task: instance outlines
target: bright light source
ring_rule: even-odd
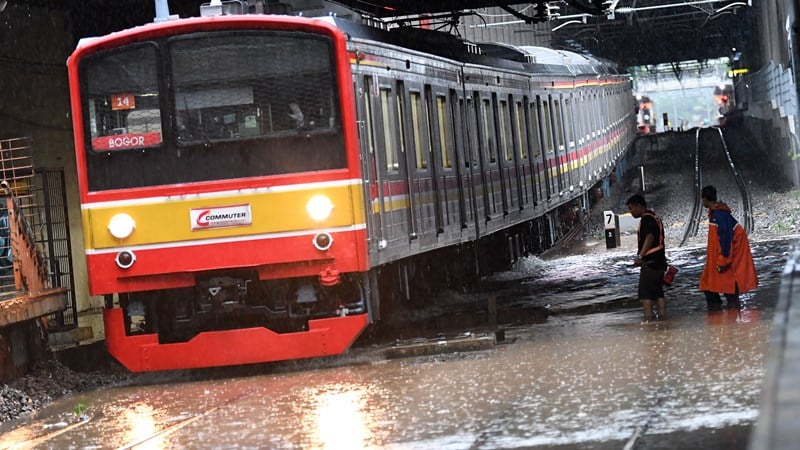
[[[117,239],[124,239],[131,235],[131,234],[135,228],[135,222],[132,217],[124,213],[119,213],[112,217],[108,225],[109,232]]]
[[[314,195],[308,202],[306,206],[306,211],[312,219],[319,222],[328,218],[333,210],[334,206],[329,198],[324,195]]]

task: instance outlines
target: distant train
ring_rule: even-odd
[[[650,97],[640,95],[636,97],[637,103],[637,132],[640,134],[649,134],[656,131],[656,120],[653,114],[653,103]]]
[[[733,99],[733,86],[730,84],[722,84],[715,87],[714,92],[714,96],[716,104],[718,107],[718,111],[721,117],[719,119],[721,125],[724,125],[725,115],[731,112],[735,107]]]
[[[430,30],[373,28],[331,17],[322,19],[246,14],[168,20],[82,41],[68,61],[83,228],[90,293],[106,297],[104,320],[107,350],[132,372],[243,364],[337,354],[346,350],[364,329],[399,302],[422,301],[431,286],[469,282],[524,255],[547,248],[558,236],[557,209],[580,198],[605,177],[636,136],[630,82],[610,64],[569,53],[543,49],[471,44]]]

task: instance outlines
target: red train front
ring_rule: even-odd
[[[324,22],[271,16],[222,16],[157,23],[82,42],[68,61],[82,214],[90,293],[106,296],[105,326],[108,351],[131,371],[140,371],[241,364],[341,353],[368,324],[364,274],[367,267],[365,210],[353,106],[353,90],[343,34]]]

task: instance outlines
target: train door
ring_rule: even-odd
[[[405,220],[407,225],[405,231],[409,241],[417,240],[419,230],[419,191],[416,187],[417,174],[414,161],[415,157],[416,139],[410,111],[411,107],[409,93],[403,80],[396,81],[395,97],[395,108],[397,128],[397,139],[399,147],[398,168],[403,181],[400,185],[401,190],[405,188],[404,192],[400,192],[398,197],[407,201],[398,201],[400,209],[405,210]]]
[[[516,174],[516,169],[514,157],[514,150],[512,133],[509,97],[498,96],[493,93],[493,102],[495,105],[495,121],[496,140],[498,144],[498,167],[500,174],[500,184],[502,191],[502,205],[503,215],[507,215],[514,209],[518,207],[518,197],[515,186]]]
[[[585,121],[585,112],[586,104],[583,90],[579,90],[574,96],[573,115],[575,118],[575,123],[574,127],[575,131],[576,147],[576,174],[578,183],[581,187],[586,179],[585,172],[585,164],[586,146],[588,143],[588,139],[585,139],[585,132],[586,128]]]
[[[530,154],[526,130],[525,105],[528,102],[526,97],[520,98],[512,98],[512,132],[514,144],[517,173],[517,177],[516,184],[520,210],[533,205],[532,183],[531,175]]]
[[[614,127],[613,123],[615,119],[609,100],[613,97],[611,96],[608,87],[603,90],[603,97],[600,105],[602,117],[604,117],[608,119],[606,123],[611,124],[606,126],[604,130],[604,146],[603,154],[601,159],[603,168],[604,168],[611,158],[614,136]]]
[[[444,221],[443,200],[445,196],[443,192],[444,186],[441,186],[441,180],[439,179],[441,171],[436,154],[436,127],[434,120],[436,113],[436,95],[431,85],[425,85],[425,106],[426,122],[428,126],[428,131],[430,139],[430,164],[432,185],[433,201],[434,225],[437,235],[444,232]]]
[[[602,115],[603,113],[601,106],[603,99],[602,88],[595,90],[593,97],[592,112],[592,135],[594,144],[590,161],[590,169],[595,176],[600,176],[599,170],[602,165],[602,159],[606,143],[606,129],[600,127],[604,125],[600,119],[602,117],[607,117]]]
[[[525,120],[530,162],[530,175],[532,187],[533,199],[533,205],[536,207],[543,197],[545,191],[544,182],[544,164],[540,128],[539,113],[536,96],[532,100],[525,99],[526,115]]]
[[[388,79],[380,86],[380,93],[383,146],[385,158],[386,180],[387,212],[389,212],[392,241],[405,242],[416,239],[411,201],[408,167],[405,152],[405,124],[403,116],[403,84],[392,79]]]
[[[432,144],[433,154],[432,160],[434,168],[438,206],[438,232],[443,234],[446,230],[450,230],[457,226],[459,230],[461,225],[460,196],[457,188],[458,182],[456,168],[456,148],[453,123],[453,115],[449,91],[439,87],[431,87],[430,111]]]
[[[557,186],[558,188],[556,193],[560,195],[564,192],[566,184],[565,179],[565,175],[567,164],[566,150],[561,102],[560,96],[551,96],[552,113],[551,117],[554,136],[555,152],[555,163]]]
[[[577,183],[577,154],[576,135],[575,131],[576,121],[574,111],[575,104],[573,92],[563,96],[562,121],[564,130],[565,162],[565,189],[572,190]]]
[[[360,153],[362,157],[362,170],[364,182],[365,200],[365,210],[367,217],[367,221],[369,249],[371,256],[378,252],[379,242],[384,241],[383,228],[383,209],[380,205],[382,194],[381,179],[375,149],[375,132],[373,120],[373,111],[376,107],[377,89],[377,83],[370,74],[362,76],[356,76],[355,83],[355,92],[357,97],[356,108],[359,135]]]
[[[409,212],[412,229],[411,239],[419,238],[423,246],[435,242],[436,230],[434,203],[431,195],[434,191],[434,182],[430,165],[431,146],[424,102],[424,91],[422,85],[410,84],[406,93],[402,116],[407,123],[406,130],[405,163],[407,167],[409,190]]]
[[[483,175],[486,203],[486,217],[487,221],[497,217],[501,217],[503,212],[503,194],[497,154],[497,146],[494,115],[494,109],[489,95],[479,94],[478,112],[480,153],[481,170]]]
[[[466,108],[465,113],[467,145],[464,153],[465,157],[465,165],[468,165],[469,171],[471,175],[471,182],[470,186],[474,213],[476,217],[476,226],[478,217],[488,217],[488,196],[486,190],[486,181],[481,166],[480,146],[481,134],[479,127],[480,103],[480,97],[476,91],[472,96],[466,98]]]
[[[542,136],[543,152],[545,192],[548,201],[558,192],[557,181],[557,164],[553,134],[553,125],[550,108],[549,96],[545,96],[540,99],[540,128]]]
[[[581,141],[583,146],[581,155],[582,157],[582,180],[591,181],[592,177],[589,168],[589,162],[593,145],[592,128],[591,124],[592,108],[593,104],[591,94],[591,90],[587,90],[581,94],[581,105],[580,109],[581,115]]]
[[[401,132],[397,132],[400,128],[398,113],[399,106],[396,86],[393,79],[381,78],[379,89],[379,109],[373,111],[373,120],[378,135],[376,149],[378,168],[382,178],[381,187],[382,192],[380,205],[383,212],[384,224],[384,234],[390,245],[394,243],[406,243],[409,235],[408,208],[408,181],[405,164],[403,164]]]
[[[464,127],[464,113],[465,103],[463,95],[455,90],[451,89],[449,93],[450,102],[451,118],[454,140],[454,167],[457,179],[458,203],[459,212],[458,217],[460,230],[467,229],[474,220],[472,207],[469,201],[471,197],[470,191],[471,185],[469,166],[466,162],[467,160],[467,149],[468,141],[465,134]]]

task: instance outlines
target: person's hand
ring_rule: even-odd
[[[641,259],[637,254],[634,259],[634,267],[638,267],[642,265],[642,263]]]
[[[723,266],[721,265],[717,265],[715,266],[716,270],[718,273],[722,273],[726,271],[730,268],[730,264]]]

